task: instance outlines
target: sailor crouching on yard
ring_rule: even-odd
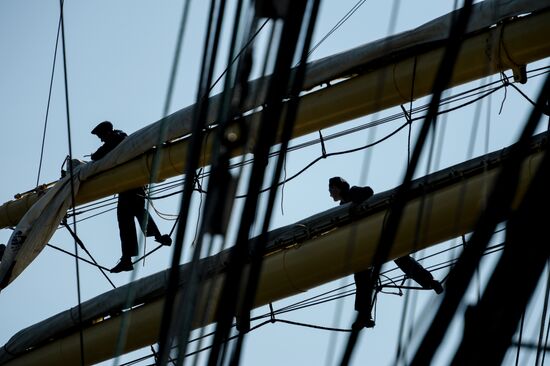
[[[161,235],[157,226],[145,208],[145,189],[144,186],[118,193],[117,216],[121,242],[122,255],[119,263],[109,271],[115,273],[133,270],[132,257],[138,255],[138,246],[136,230],[134,218],[137,218],[141,229],[144,234],[149,237],[153,235],[156,241],[164,245],[171,245],[171,239],[169,235]],[[92,161],[96,161],[102,158],[115,148],[119,143],[127,137],[127,134],[120,130],[114,130],[112,123],[107,120],[98,124],[91,132],[99,138],[103,143],[91,156]]]
[[[368,297],[372,292],[368,284],[375,281],[369,281],[372,275],[372,268],[354,274],[356,289],[355,310],[359,313],[357,319],[352,326],[355,330],[365,327],[369,328],[375,325],[372,315],[372,299]],[[356,203],[360,203],[370,198],[373,194],[373,190],[369,187],[350,187],[349,183],[340,177],[333,177],[329,179],[329,192],[334,201],[340,201],[340,205],[350,202]],[[404,272],[407,277],[412,279],[425,289],[432,289],[438,294],[442,293],[443,289],[441,283],[433,278],[432,274],[418,263],[415,259],[407,255],[394,260],[398,267]]]

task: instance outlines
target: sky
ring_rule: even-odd
[[[71,146],[73,157],[85,160],[101,143],[90,131],[99,121],[110,120],[119,129],[131,133],[160,119],[163,114],[183,5],[180,1],[84,1],[66,0],[65,5],[65,39]],[[36,186],[38,174],[59,15],[59,2],[47,0],[2,0],[0,6],[0,158],[0,204]],[[275,229],[336,206],[328,195],[327,182],[331,176],[343,176],[353,185],[370,185],[376,193],[395,188],[402,178],[407,159],[407,132],[403,132],[372,149],[323,160],[285,186],[278,199],[271,226]],[[440,146],[430,168],[424,155],[417,176],[505,147],[516,139],[530,110],[527,101],[511,89],[497,92],[490,98],[441,118],[435,146]],[[322,2],[313,39],[315,45],[357,4],[361,6],[341,27],[324,40],[309,58],[314,60],[415,27],[452,10],[455,0],[384,1],[327,0]],[[0,294],[0,344],[4,344],[18,331],[77,304],[77,286],[74,259],[47,246],[25,272]],[[247,337],[241,365],[332,365],[337,363],[346,340],[345,334],[275,323],[259,328]],[[362,333],[351,364],[392,365],[405,301],[403,296],[380,294],[377,305],[376,327]],[[69,146],[62,52],[58,48],[39,180],[40,184],[57,180]],[[207,2],[192,1],[170,109],[170,113],[195,103],[207,14]],[[77,223],[78,234],[99,263],[110,268],[117,262],[120,252],[115,210]],[[354,318],[352,297],[281,315],[285,319],[329,327],[347,328]],[[429,324],[430,316],[437,307],[438,297],[431,291],[411,291],[408,309],[415,319],[410,345],[420,338],[421,329]],[[385,135],[404,122],[404,117],[396,121],[326,142],[327,152],[349,149]],[[116,286],[167,268],[171,260],[171,248],[161,248],[133,272],[109,275]],[[94,267],[80,264],[80,288],[82,301],[110,290],[111,286]],[[289,177],[321,154],[321,146],[314,145],[289,154],[286,169]],[[351,283],[353,278],[347,277],[273,304],[276,309]],[[398,113],[395,107],[323,130],[324,136]],[[458,319],[450,332],[448,344],[433,363],[442,366],[452,356],[452,340],[462,331]],[[259,75],[268,32],[266,28],[257,38],[253,75]],[[473,302],[477,286],[482,287],[496,258],[496,254],[486,259],[470,292]],[[175,215],[178,209],[179,195],[153,203],[160,213]],[[74,240],[63,230],[59,230],[49,242],[73,252]],[[223,36],[216,76],[225,70],[230,31],[226,31]],[[517,86],[532,98],[536,97],[542,76]],[[152,214],[163,233],[171,232],[173,222]],[[190,257],[193,231],[188,230],[182,263]],[[445,92],[450,95],[481,85],[480,80]],[[189,223],[196,222],[200,200],[195,196]],[[529,336],[535,341],[537,315],[533,315]],[[317,133],[292,141],[292,146],[316,138]],[[5,243],[12,232],[8,229],[1,229],[0,241]],[[431,264],[445,261],[456,252],[433,258]],[[528,66],[528,70],[549,65],[547,59]],[[123,361],[151,352],[144,350],[125,356]],[[454,245],[455,241],[435,246],[431,252]],[[227,15],[231,20],[235,3],[230,0]],[[413,106],[425,105],[429,100],[421,97]],[[435,278],[444,278],[446,271],[436,271]],[[264,306],[254,314],[264,314],[269,310]],[[418,130],[417,124],[412,131],[413,142]],[[243,205],[237,201],[235,212]],[[146,250],[155,246],[148,241]],[[390,22],[394,5],[397,10]]]

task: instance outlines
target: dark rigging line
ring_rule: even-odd
[[[524,326],[525,318],[525,310],[522,315],[520,323],[520,327],[518,339],[518,344],[522,344]],[[515,366],[519,366],[520,353],[522,348],[518,346],[517,349],[515,362]]]
[[[330,35],[331,35],[337,30],[367,1],[365,0],[359,0],[333,27],[327,34],[310,49],[307,55],[307,59]]]
[[[536,356],[535,365],[539,365],[539,359],[540,359],[543,346],[543,339],[545,327],[545,324],[547,316],[547,310],[549,301],[550,293],[550,268],[547,264],[547,271],[548,269],[546,288],[543,308],[542,311],[540,325],[540,329],[538,343]],[[547,263],[550,263],[548,260]],[[550,318],[549,321],[550,324]]]
[[[63,7],[64,5],[64,1],[60,0],[60,13],[61,31],[63,55],[64,81],[65,93],[65,103],[67,123],[68,143],[69,152],[68,169],[70,174],[71,196],[71,208],[74,215],[75,208],[74,174],[72,160],[72,147],[70,123],[69,98],[68,88],[66,50]],[[80,358],[81,365],[84,365],[84,353],[83,336],[82,317],[81,302],[80,281],[79,264],[78,259],[75,259],[76,274],[77,280],[78,313],[78,318],[79,322],[78,326],[79,330]],[[75,256],[78,256],[78,248],[76,239],[74,239]],[[73,229],[75,233],[77,232],[75,216],[73,219]]]
[[[36,185],[38,188],[39,183],[42,165],[46,134],[49,112],[52,92],[55,70],[56,61],[58,46],[60,32],[61,26],[61,16],[58,23],[56,39],[52,64],[51,78],[50,81],[48,96],[44,125],[39,163],[37,178]]]
[[[541,362],[541,366],[545,365],[544,364],[545,356],[548,349],[548,341],[550,333],[550,318],[549,321],[547,324],[547,326],[545,340],[543,348],[543,352]],[[550,272],[550,267],[549,270]]]
[[[68,255],[79,260],[98,268],[105,270],[109,270],[109,269],[80,256],[76,256],[75,254],[68,251],[60,247],[50,243],[47,243],[46,246]]]
[[[113,288],[117,288],[114,284],[110,279],[105,272],[105,269],[104,269],[100,266],[92,255],[87,249],[81,239],[77,236],[76,232],[73,231],[67,223],[65,219],[63,222],[63,226],[68,230],[70,234],[88,256],[89,256],[96,266],[111,285]]]
[[[232,66],[242,54],[248,48],[255,38],[265,26],[269,22],[269,18],[264,21],[264,22],[251,37],[247,42],[232,60],[230,63],[214,82],[210,87],[208,92],[212,91],[212,90],[215,86],[229,70]]]

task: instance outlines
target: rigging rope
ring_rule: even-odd
[[[52,68],[49,88],[48,97],[45,116],[41,148],[39,163],[36,185],[38,188],[40,178],[44,152],[45,142],[47,127],[49,112],[54,79],[57,54],[59,38],[61,26],[61,16],[58,23],[56,39],[52,64]]]
[[[550,264],[550,260],[547,260],[547,270],[548,271],[544,303],[542,310],[541,318],[540,323],[540,330],[538,342],[537,347],[537,352],[536,356],[535,365],[539,365],[539,359],[541,358],[541,354],[543,347],[543,339],[547,314],[549,300],[550,294],[550,267],[548,264]],[[549,323],[550,325],[550,318]]]
[[[311,48],[307,54],[307,58],[331,35],[337,30],[367,1],[365,0],[359,0],[333,27],[326,35]]]
[[[64,219],[63,224],[73,238],[91,259],[103,275],[106,278],[113,288],[117,288],[104,271],[104,270],[97,262],[91,254],[87,249],[82,241],[78,236],[75,231],[71,230],[70,226],[67,223]]]
[[[74,216],[75,208],[74,174],[73,170],[72,157],[71,125],[70,122],[69,99],[67,63],[66,48],[64,22],[64,1],[60,0],[60,14],[61,32],[63,56],[64,82],[65,92],[65,104],[67,124],[68,143],[69,155],[69,164],[68,168],[70,176],[71,192],[71,208]],[[75,260],[77,287],[79,330],[80,358],[81,365],[84,365],[83,327],[82,326],[81,296],[80,285],[80,276],[78,259]],[[75,256],[78,256],[78,248],[76,239],[74,239],[74,244]],[[76,234],[77,231],[76,224],[76,220],[73,216],[73,229]]]

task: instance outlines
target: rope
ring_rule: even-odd
[[[550,320],[547,325],[546,334],[543,350],[543,353],[541,361],[541,365],[544,365],[545,358],[546,352],[548,349],[548,342],[550,331]]]
[[[321,146],[322,156],[322,158],[326,158],[327,155],[326,150],[326,149],[322,133],[321,134],[321,130],[319,130],[319,138]]]
[[[503,86],[504,86],[504,94],[500,109],[498,114],[500,115],[503,109],[504,103],[506,101],[507,95],[507,86],[511,84],[510,83],[507,75],[503,72],[501,72],[500,75],[501,76],[500,81],[501,81]]]
[[[522,91],[515,85],[512,83],[507,84],[512,87],[522,96],[530,103],[532,104],[534,108],[540,108],[535,102],[531,99]],[[541,108],[543,115],[544,113],[546,116],[550,116],[550,112],[547,104],[545,107],[546,108]]]
[[[56,39],[52,64],[51,78],[50,80],[48,96],[44,125],[42,140],[41,147],[40,157],[38,171],[36,185],[38,188],[39,183],[42,165],[45,142],[47,127],[51,98],[52,93],[55,70],[56,61],[58,46],[60,32],[61,26],[61,16],[58,23]]]
[[[64,24],[64,18],[63,9],[64,1],[60,0],[60,13],[61,31],[63,54],[64,81],[65,93],[65,101],[67,125],[69,156],[70,157],[68,169],[70,174],[71,188],[71,208],[74,215],[75,210],[75,203],[74,178],[73,166],[70,162],[72,161],[72,147],[70,121],[69,98],[67,71],[66,48]],[[82,320],[81,301],[80,282],[79,263],[77,259],[75,259],[76,274],[77,280],[78,315],[79,323],[80,363],[84,366],[84,356],[83,337]],[[74,241],[75,256],[78,256],[78,248],[76,238]],[[73,225],[74,231],[76,234],[76,221],[73,216]]]
[[[360,0],[341,18],[325,36],[311,48],[307,54],[307,58],[331,35],[337,30],[367,1],[365,0]]]
[[[524,311],[521,318],[519,336],[518,341],[518,345],[519,345],[523,344],[522,343],[524,326],[525,318],[525,311]],[[520,346],[517,347],[515,366],[519,366],[519,364],[520,352],[522,347]]]
[[[270,319],[273,324],[276,320],[273,307],[272,303],[270,301],[269,305],[270,313]]]
[[[550,267],[548,267],[548,271],[546,289],[543,308],[542,311],[540,325],[540,330],[537,348],[537,352],[536,356],[535,365],[539,365],[539,359],[540,359],[543,346],[543,340],[545,325],[550,294]],[[550,261],[546,262],[550,263]],[[550,319],[549,322],[550,324]]]
[[[411,163],[410,162],[411,139],[412,127],[412,122],[411,118],[412,114],[412,108],[414,96],[414,90],[416,74],[417,64],[417,58],[415,55],[413,67],[413,71],[411,87],[410,99],[409,110],[409,114],[405,113],[405,117],[406,117],[409,122],[408,141],[408,155],[407,164]],[[403,111],[405,112],[405,110],[402,106]]]
[[[162,247],[165,246],[161,244],[156,247],[156,248],[145,254],[136,260],[131,263],[134,264],[135,264],[139,262],[139,261],[144,259],[158,250]]]
[[[46,246],[61,252],[70,256],[78,259],[79,260],[89,264],[95,267],[97,267],[104,270],[109,270],[109,269],[105,267],[91,261],[82,257],[76,255],[57,246],[47,242]]]
[[[210,87],[208,92],[212,91],[212,90],[215,86],[222,78],[228,71],[234,63],[250,45],[255,38],[265,26],[269,22],[269,18],[264,21],[264,22],[252,36],[232,60],[231,62]]]
[[[343,332],[347,333],[351,332],[351,329],[347,329],[328,327],[320,326],[312,324],[302,323],[292,321],[288,320],[278,319],[276,319],[272,322],[278,322],[305,327],[314,329],[332,331],[339,332]]]
[[[70,226],[67,223],[65,219],[62,223],[66,228],[74,239],[78,244],[92,260],[95,265],[100,271],[103,275],[106,278],[113,288],[117,288],[104,271],[106,268],[104,270],[104,267],[100,266],[91,254],[87,249],[82,241],[78,236],[75,231],[71,230]]]

